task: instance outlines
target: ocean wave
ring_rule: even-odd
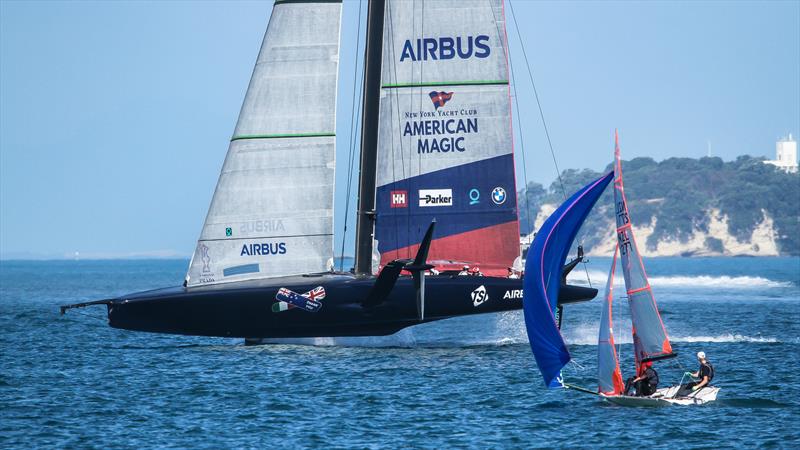
[[[705,275],[690,276],[686,275],[677,275],[673,276],[651,276],[649,279],[652,286],[657,287],[709,288],[746,289],[781,288],[787,288],[795,286],[793,282],[783,281],[778,281],[756,276],[733,276],[721,275],[717,276]],[[604,286],[607,280],[608,273],[590,269],[589,276],[592,284],[598,286]],[[568,282],[576,284],[586,284],[586,273],[576,270],[568,276]],[[619,271],[615,280],[615,285],[623,286],[624,281]]]
[[[795,339],[781,340],[775,337],[763,336],[753,336],[731,333],[726,333],[712,336],[702,335],[674,335],[670,336],[670,341],[674,343],[781,343],[800,343],[800,339]],[[564,336],[568,345],[597,345],[597,328],[585,327],[579,327],[572,330],[564,330]],[[630,330],[615,331],[615,343],[620,344],[632,344],[632,339],[630,334]]]

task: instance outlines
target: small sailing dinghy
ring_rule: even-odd
[[[333,235],[337,88],[342,2],[334,0],[276,0],[234,133],[183,285],[61,307],[61,311],[93,305],[106,305],[110,326],[127,330],[248,339],[387,335],[416,324],[460,316],[521,309],[522,280],[508,277],[506,271],[520,261],[519,226],[514,167],[508,48],[503,0],[443,0],[428,2],[373,0],[368,3],[362,96],[361,145],[358,197],[354,270],[334,271]],[[554,304],[591,300],[597,289],[563,284]],[[574,265],[563,266],[563,258],[552,260],[555,280],[562,280]],[[475,276],[456,276],[455,263],[479,266]]]
[[[645,396],[626,396],[613,337],[613,286],[617,254],[622,266],[632,325],[633,343],[636,374],[641,376],[654,362],[676,357],[677,353],[673,352],[666,330],[660,316],[633,233],[624,187],[618,136],[615,131],[615,169],[614,192],[617,242],[605,292],[598,342],[598,362],[599,394],[609,402],[627,406],[653,406],[701,404],[715,400],[719,391],[718,387],[706,386],[696,391],[682,389],[681,385],[658,389],[653,394]]]
[[[681,385],[659,389],[650,396],[636,396],[626,395],[613,335],[612,316],[613,283],[618,253],[621,260],[632,321],[633,342],[636,373],[640,375],[655,362],[675,357],[651,290],[633,235],[624,193],[618,138],[615,132],[615,170],[576,194],[548,218],[539,231],[532,245],[542,259],[528,259],[524,284],[523,305],[525,320],[531,348],[546,385],[551,388],[571,388],[590,393],[594,392],[564,382],[561,370],[572,359],[559,329],[560,307],[552,299],[558,298],[559,283],[554,282],[548,260],[565,256],[576,234],[582,220],[575,219],[587,214],[612,178],[614,182],[617,244],[605,292],[598,342],[598,370],[599,388],[597,394],[609,402],[629,406],[654,406],[702,404],[716,399],[719,388],[711,386],[684,395]]]

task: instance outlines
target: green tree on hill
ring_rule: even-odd
[[[764,164],[763,159],[744,155],[728,163],[717,157],[692,158],[670,158],[658,163],[651,158],[636,158],[623,162],[626,192],[634,225],[643,226],[656,222],[654,231],[645,244],[652,250],[660,240],[675,239],[685,243],[697,229],[707,232],[709,224],[709,211],[715,209],[728,218],[729,231],[740,241],[749,241],[754,229],[764,220],[765,214],[773,220],[780,253],[800,256],[800,175],[786,173],[771,165]],[[530,232],[535,218],[542,204],[559,204],[565,199],[560,185],[568,196],[603,173],[587,170],[570,169],[561,173],[561,181],[554,181],[546,192],[539,183],[529,183],[528,205],[520,204],[521,230]],[[582,233],[586,240],[587,249],[604,237],[612,216],[613,192],[609,188],[585,223]],[[706,240],[706,247],[712,251],[722,251],[722,242],[714,237]],[[527,198],[524,191],[520,193],[520,200]],[[610,164],[604,172],[613,170]]]

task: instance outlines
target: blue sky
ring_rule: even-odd
[[[144,254],[189,256],[196,243],[271,10],[271,2],[27,2],[1,1],[0,6],[0,256],[63,256],[79,251],[82,256],[125,256]],[[649,155],[659,160],[674,156],[703,157],[710,140],[713,154],[729,161],[742,154],[774,156],[775,139],[787,133],[800,134],[800,2],[558,2],[514,0],[513,5],[535,79],[560,168],[602,168],[611,160],[613,128],[620,128],[624,158]],[[508,28],[522,116],[513,118],[524,137],[528,179],[548,185],[556,175],[508,6]],[[346,159],[349,142],[353,71],[355,66],[358,2],[346,0],[344,6],[337,129],[338,148],[336,249],[341,245]],[[352,254],[349,238],[345,253]]]

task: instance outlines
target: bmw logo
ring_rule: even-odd
[[[493,190],[491,195],[492,199],[495,204],[500,205],[506,201],[507,197],[505,189],[501,187],[497,187],[493,189]]]

